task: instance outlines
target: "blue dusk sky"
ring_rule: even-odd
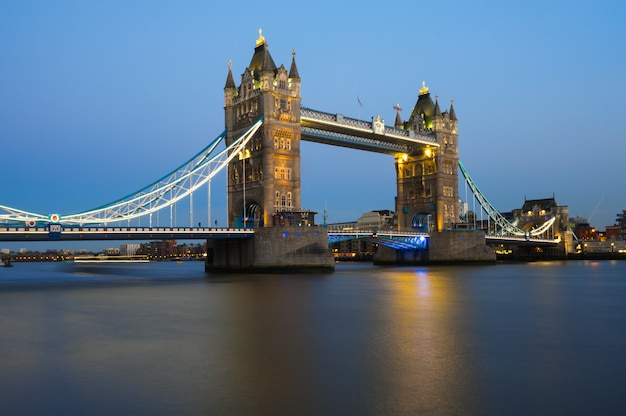
[[[70,214],[100,206],[133,192],[163,176],[198,152],[224,130],[223,91],[230,59],[237,84],[252,56],[260,27],[276,63],[289,67],[293,48],[302,82],[302,106],[368,120],[377,115],[393,125],[396,103],[402,107],[402,118],[407,120],[424,80],[433,97],[438,95],[442,110],[447,110],[452,97],[459,122],[460,158],[490,202],[502,212],[521,207],[525,199],[555,198],[560,205],[568,205],[570,216],[587,217],[592,225],[604,230],[626,206],[624,159],[626,155],[623,100],[626,95],[626,2],[618,1],[424,2],[419,1],[373,2],[287,2],[131,1],[0,1],[0,204],[43,214]],[[321,213],[327,207],[329,222],[355,221],[365,211],[394,208],[395,178],[393,157],[305,142],[301,143],[302,207]],[[226,224],[225,175],[212,182],[212,221]],[[208,222],[206,203],[194,207],[194,222]]]

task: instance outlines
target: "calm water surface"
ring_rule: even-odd
[[[57,264],[17,264],[12,268],[0,268],[0,415],[519,415],[626,415],[626,262],[582,261],[466,267],[377,267],[367,264],[339,264],[335,273],[326,275],[239,275],[207,278],[201,262],[139,264],[121,268],[86,269]]]

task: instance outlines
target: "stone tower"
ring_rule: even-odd
[[[291,68],[288,72],[283,64],[277,68],[270,54],[267,43],[260,30],[251,61],[241,77],[240,86],[235,85],[230,62],[224,93],[225,124],[227,131],[226,143],[230,144],[260,118],[264,117],[264,122],[246,148],[228,167],[228,192],[229,226],[250,228],[277,225],[284,221],[297,224],[308,219],[301,216],[300,147],[301,132],[300,119],[300,80],[295,61],[295,52],[292,52]]]
[[[423,84],[409,120],[403,127],[417,133],[434,138],[438,146],[425,146],[417,147],[407,154],[400,155],[396,158],[397,184],[396,210],[398,217],[398,228],[403,230],[443,231],[451,228],[453,224],[459,222],[458,167],[458,121],[451,101],[449,111],[441,112],[437,97],[434,103],[427,87]]]

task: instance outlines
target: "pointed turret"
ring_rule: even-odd
[[[295,54],[296,56],[295,50],[292,50],[292,60],[291,65],[288,76],[289,89],[292,96],[295,97],[300,97],[300,86],[301,80],[297,68],[295,58]]]
[[[229,68],[226,83],[224,89],[224,106],[231,106],[234,102],[234,100],[237,94],[237,89],[232,73],[232,63],[229,59],[228,66]]]
[[[439,130],[443,128],[444,128],[445,123],[445,117],[442,113],[440,109],[440,107],[438,103],[438,96],[436,96],[434,110],[433,122],[432,129],[435,131]]]
[[[291,66],[289,71],[289,75],[288,75],[290,79],[300,79],[295,60],[295,50],[292,50],[292,61]]]
[[[402,129],[404,125],[403,123],[399,112],[397,112],[394,125],[395,128]]]
[[[396,109],[396,115],[394,125],[395,128],[402,129],[404,128],[404,124],[401,118],[400,113],[402,110],[402,109],[399,104],[397,104],[393,107],[395,111]]]
[[[450,112],[449,110],[450,116],[450,120],[453,121],[458,121],[454,110],[453,103],[453,99],[450,99]]]
[[[449,113],[450,125],[451,132],[454,134],[458,134],[458,121],[453,105],[453,101],[451,97],[450,102],[450,109]]]
[[[438,96],[436,96],[434,112],[434,116],[436,117],[440,117],[442,115],[438,102]]]
[[[236,86],[232,73],[232,63],[229,59],[228,68],[229,66],[228,73],[226,83],[224,88],[226,89],[231,88],[236,88]]]

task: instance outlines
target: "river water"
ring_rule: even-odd
[[[339,263],[334,273],[319,275],[236,275],[207,277],[200,262],[168,262],[88,269],[53,263],[17,263],[11,268],[0,268],[0,415],[471,415],[626,415],[626,261],[576,261],[463,267],[377,267],[370,264]]]

